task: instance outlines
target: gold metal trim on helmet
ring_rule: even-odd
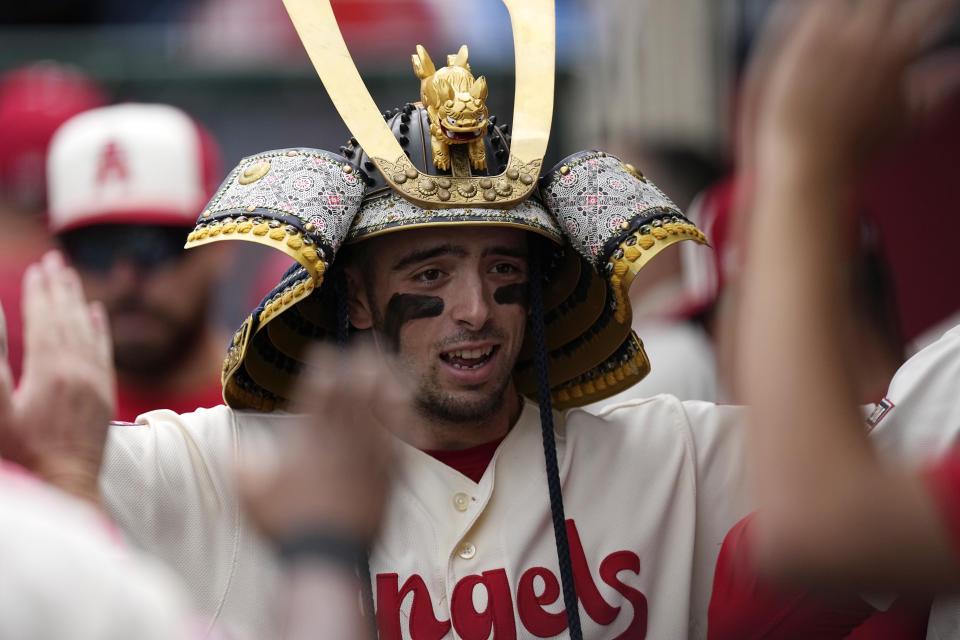
[[[555,409],[562,410],[582,406],[603,400],[629,388],[644,378],[652,368],[642,342],[635,332],[631,331],[626,341],[628,356],[619,362],[607,360],[575,380],[556,386],[552,389],[552,400]]]
[[[360,145],[375,164],[391,188],[408,200],[424,208],[453,208],[468,205],[496,208],[510,208],[526,199],[535,189],[547,145],[552,119],[555,77],[555,13],[553,0],[503,0],[511,17],[514,39],[516,85],[511,148],[506,170],[498,176],[451,176],[452,189],[436,189],[437,177],[420,172],[406,156],[371,97],[351,57],[328,0],[284,0],[284,4],[311,60],[337,110]]]
[[[188,249],[219,241],[237,239],[264,245],[285,253],[304,267],[316,283],[322,283],[327,264],[322,260],[314,243],[309,244],[303,240],[308,236],[296,229],[289,230],[281,226],[271,227],[269,222],[254,223],[250,221],[238,223],[232,220],[225,223],[214,222],[209,226],[202,229],[191,231],[183,248]]]

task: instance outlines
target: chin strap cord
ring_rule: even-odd
[[[540,411],[543,444],[552,518],[570,640],[583,640],[576,589],[568,540],[556,450],[544,320],[541,266],[541,256],[536,242],[532,242],[530,253],[530,282],[529,286],[530,306],[529,322],[534,342],[534,354],[538,386],[537,392]]]
[[[343,350],[347,347],[350,329],[350,323],[348,303],[348,292],[345,272],[341,269],[337,269],[336,273],[334,286],[336,293],[337,302],[336,311],[336,337],[338,346]]]

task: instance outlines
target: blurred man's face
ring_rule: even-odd
[[[215,276],[209,253],[202,251],[186,251],[182,248],[187,231],[177,228],[124,225],[105,225],[69,232],[61,238],[65,250],[80,275],[88,299],[102,301],[108,313],[117,368],[121,379],[126,375],[138,377],[166,374],[176,366],[205,330],[207,305]]]
[[[419,409],[431,417],[448,422],[479,423],[496,415],[513,389],[512,372],[522,344],[527,313],[526,294],[528,276],[526,234],[521,230],[474,227],[447,228],[405,231],[370,240],[362,253],[367,265],[354,265],[351,280],[361,302],[351,306],[351,321],[359,328],[375,328],[380,342],[397,352],[405,376],[416,382]]]

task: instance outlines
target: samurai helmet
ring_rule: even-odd
[[[269,245],[297,261],[234,334],[223,369],[224,398],[231,407],[270,410],[286,407],[294,378],[301,372],[303,354],[311,342],[335,337],[342,322],[335,311],[344,305],[330,274],[342,246],[413,228],[450,224],[462,227],[500,225],[523,229],[547,239],[551,248],[542,264],[543,314],[552,402],[558,409],[593,403],[627,388],[645,376],[651,368],[640,340],[631,329],[632,314],[627,293],[634,274],[663,249],[683,239],[705,244],[705,237],[657,187],[630,164],[598,150],[575,152],[544,173],[540,171],[553,109],[553,29],[529,42],[515,36],[517,53],[515,123],[513,130],[486,112],[486,79],[472,76],[466,44],[439,69],[421,45],[412,56],[414,72],[420,83],[420,100],[380,113],[353,66],[344,69],[345,44],[337,66],[329,58],[343,41],[329,8],[309,0],[287,0],[287,7],[330,95],[354,136],[336,152],[303,148],[273,150],[244,158],[227,177],[200,216],[187,248],[224,240],[244,240]],[[530,336],[515,367],[515,382],[523,394],[535,396],[537,379]],[[547,2],[514,2],[509,7],[514,22],[552,15],[552,8],[530,9]],[[317,38],[326,38],[327,47],[316,46]],[[322,20],[309,19],[319,11]]]

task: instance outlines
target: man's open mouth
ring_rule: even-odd
[[[459,349],[441,353],[440,358],[455,368],[466,370],[478,369],[488,362],[499,347],[498,345],[491,345],[489,346],[472,349]]]
[[[459,141],[467,141],[475,139],[482,135],[482,129],[479,129],[471,131],[461,132],[451,131],[442,125],[440,126],[445,136],[452,140]]]

